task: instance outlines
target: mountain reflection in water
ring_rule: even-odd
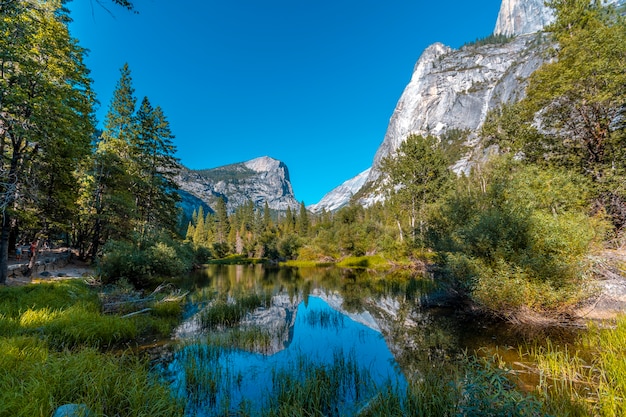
[[[348,382],[341,388],[343,398],[338,399],[336,407],[340,407],[342,415],[353,413],[364,406],[377,392],[376,388],[388,384],[402,390],[406,389],[406,382],[385,342],[379,330],[368,327],[332,308],[320,297],[311,296],[297,304],[292,332],[283,349],[269,355],[236,349],[211,347],[202,343],[197,339],[181,348],[169,366],[168,372],[173,378],[173,388],[178,395],[189,400],[187,415],[206,416],[222,414],[228,409],[235,410],[245,407],[254,412],[258,406],[267,407],[271,398],[275,397],[276,378],[286,373],[301,379],[307,378],[308,367],[328,370],[332,369],[344,375],[339,378]],[[364,322],[370,320],[365,313]],[[203,372],[202,367],[206,367],[207,374]],[[190,378],[189,372],[197,374]],[[339,362],[342,368],[336,368]]]

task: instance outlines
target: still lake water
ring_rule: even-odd
[[[302,401],[302,397],[314,397],[333,415],[355,415],[384,390],[404,391],[410,379],[419,377],[420,369],[478,350],[488,355],[495,352],[514,361],[518,345],[545,339],[548,334],[501,323],[487,322],[455,313],[451,310],[422,306],[437,291],[432,279],[400,273],[385,274],[332,268],[270,268],[259,265],[249,266],[234,265],[230,266],[211,266],[191,276],[183,284],[190,292],[183,322],[175,332],[175,349],[171,360],[163,366],[163,372],[175,394],[186,401],[186,416],[265,415],[281,401]],[[570,334],[549,334],[552,339],[569,338]],[[320,399],[325,391],[332,391],[331,399]]]

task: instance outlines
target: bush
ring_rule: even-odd
[[[478,303],[499,313],[509,314],[525,306],[534,309],[558,309],[576,301],[583,275],[581,269],[582,261],[594,239],[603,237],[596,232],[603,229],[601,220],[588,217],[585,213],[586,191],[584,180],[574,174],[556,169],[544,169],[503,158],[484,168],[482,172],[459,180],[459,188],[446,201],[432,219],[436,231],[430,235],[433,246],[444,254],[445,270],[458,288],[465,290]]]
[[[139,244],[125,241],[109,241],[104,247],[103,254],[98,263],[98,269],[105,282],[116,282],[121,279],[126,279],[137,287],[145,287],[155,278],[175,277],[191,270],[194,262],[194,252],[190,245],[175,241],[171,239],[155,239],[150,241],[145,240]]]

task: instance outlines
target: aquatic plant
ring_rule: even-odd
[[[269,301],[267,297],[263,297],[255,293],[250,294],[241,295],[232,301],[222,298],[216,300],[201,312],[199,318],[202,327],[206,329],[214,329],[228,327],[232,327],[240,323],[243,318],[250,312],[259,307],[268,305]]]

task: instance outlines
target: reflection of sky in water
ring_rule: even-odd
[[[188,411],[188,415],[208,416],[220,409],[220,404],[229,399],[231,409],[236,409],[242,400],[252,405],[267,404],[267,395],[271,395],[273,376],[276,370],[290,369],[303,358],[318,364],[332,364],[337,352],[343,352],[346,361],[353,354],[359,370],[365,370],[373,383],[380,387],[390,381],[403,391],[406,386],[406,382],[386,344],[382,334],[353,320],[333,309],[322,299],[315,297],[309,297],[307,307],[303,301],[298,306],[292,341],[284,350],[270,356],[236,350],[224,351],[218,363],[223,369],[221,388],[229,390],[229,397],[217,395],[217,410],[205,405]],[[170,366],[170,372],[178,376],[174,384],[176,389],[181,395],[185,395],[184,379],[179,362],[175,360]],[[356,408],[368,401],[366,397]],[[351,399],[343,399],[349,403]]]

